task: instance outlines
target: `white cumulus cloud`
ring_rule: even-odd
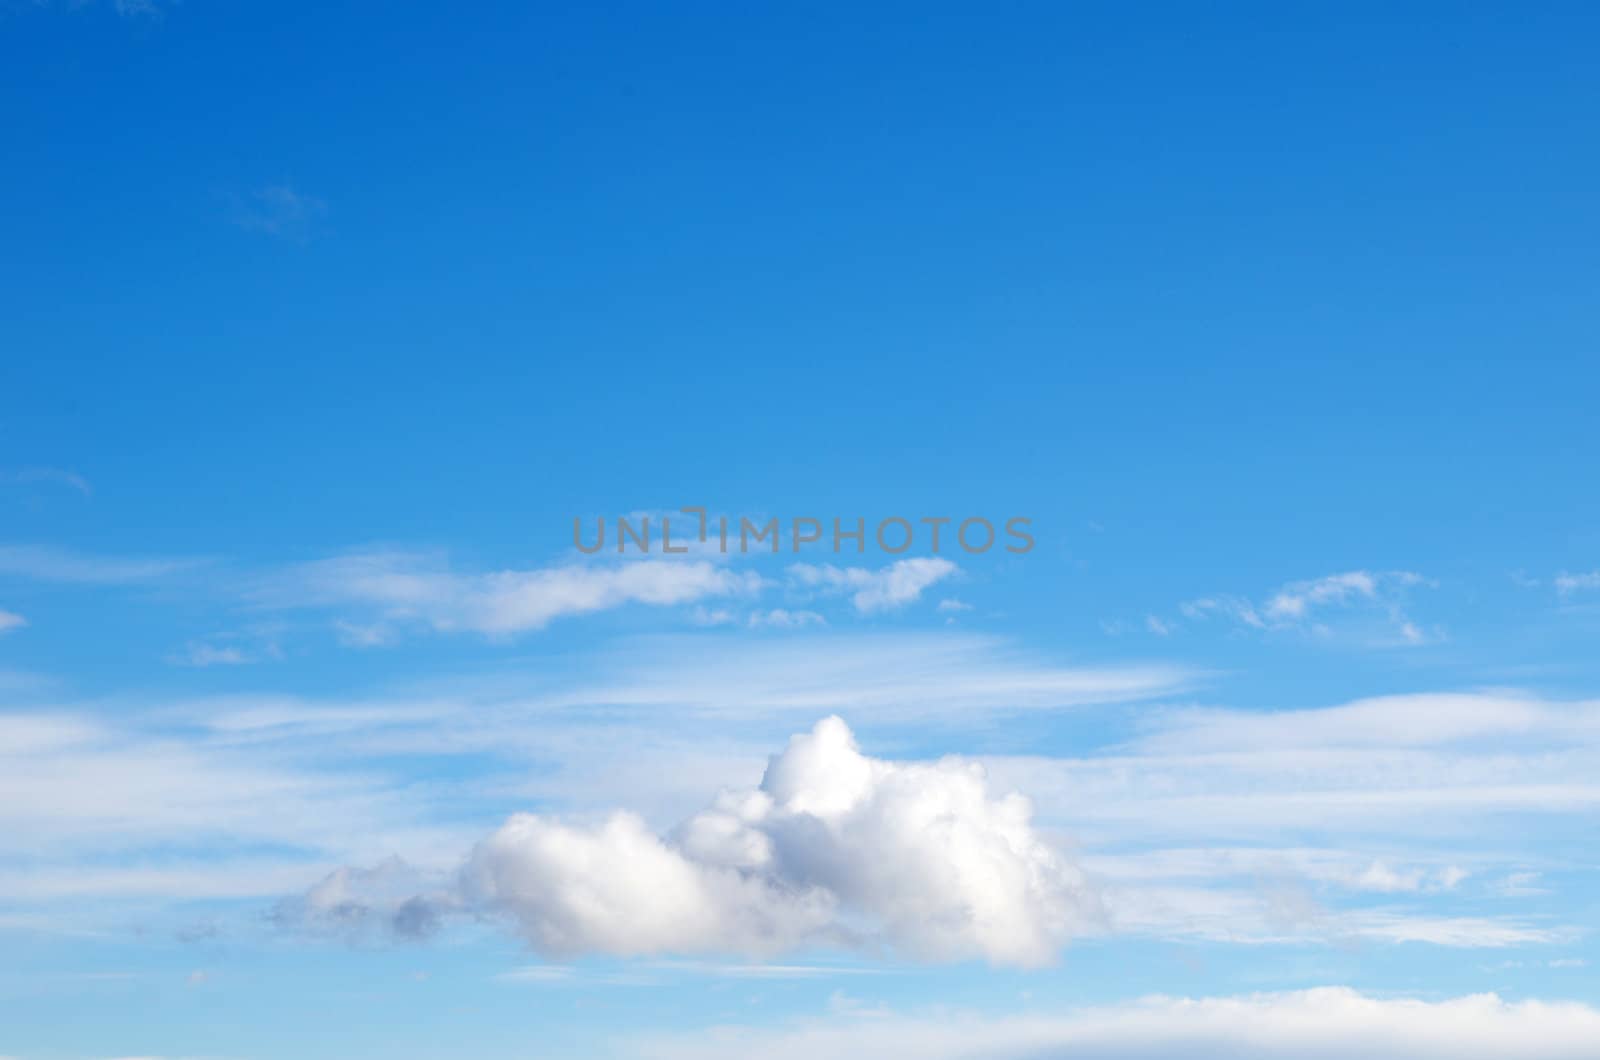
[[[728,792],[666,836],[655,833],[638,815],[618,811],[596,823],[570,823],[534,814],[517,814],[475,848],[459,877],[462,906],[508,919],[538,952],[561,956],[596,953],[623,956],[693,953],[768,954],[805,945],[885,946],[924,960],[979,958],[1002,964],[1037,965],[1050,962],[1064,943],[1097,914],[1081,873],[1045,844],[1030,824],[1031,806],[1020,794],[993,794],[979,764],[952,758],[929,763],[900,763],[864,756],[843,720],[830,716],[771,759],[759,788]],[[348,894],[354,877],[346,873],[323,882],[340,896],[335,908],[367,908],[368,902]]]

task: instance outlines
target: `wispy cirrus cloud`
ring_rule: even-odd
[[[826,619],[816,611],[776,608],[765,611],[756,611],[749,615],[746,624],[751,628],[801,629],[828,625]]]
[[[1600,789],[1576,800],[1549,782],[1550,751],[1535,745],[1520,759],[1495,758],[1455,747],[1463,730],[1452,728],[1412,736],[1440,747],[1396,764],[1392,752],[1375,746],[1381,726],[1339,720],[1341,708],[1328,708],[1334,728],[1355,728],[1326,739],[1330,750],[1293,751],[1302,735],[1224,729],[1196,741],[1192,718],[1134,753],[1051,760],[990,756],[983,759],[995,791],[1027,791],[1047,834],[1072,834],[1103,920],[1080,923],[1080,931],[1238,944],[1422,944],[1470,949],[1560,945],[1573,939],[1572,928],[1523,912],[1483,915],[1476,907],[1487,895],[1510,897],[1487,882],[1505,876],[1516,855],[1491,852],[1440,835],[1436,824],[1445,805],[1475,842],[1484,816],[1572,814],[1600,804]],[[585,850],[584,865],[634,851],[668,875],[687,873],[672,854],[693,829],[712,849],[738,853],[765,850],[766,811],[755,811],[759,827],[743,825],[744,794],[724,797],[675,830],[660,830],[629,814],[611,830],[542,813],[528,840],[538,849]],[[595,760],[592,784],[585,784],[574,762],[616,742],[610,729],[604,741],[571,745],[561,752],[563,772],[528,790],[546,801],[556,790],[587,787],[590,807],[626,789],[639,804],[656,807],[674,798],[663,785],[678,774],[703,772],[688,764],[689,746],[653,751],[635,732],[627,762]],[[786,905],[769,909],[737,888],[725,895],[732,912],[690,916],[690,906],[675,907],[671,924],[700,922],[718,947],[735,950],[759,937],[782,949],[809,934],[813,943],[853,944]],[[1547,704],[1544,742],[1569,748],[1565,782],[1572,785],[1592,767],[1596,754],[1571,751],[1589,738],[1586,727],[1555,722],[1571,708]],[[453,749],[513,748],[517,739],[502,728],[470,733],[477,708],[438,730],[460,742]],[[1292,848],[1236,845],[1239,835],[1270,843],[1294,822],[1311,819],[1334,846]],[[853,756],[822,754],[820,774],[850,790]],[[662,952],[695,947],[676,925],[667,935],[641,934]],[[565,891],[560,875],[529,886],[542,903]],[[543,748],[566,747],[553,719],[538,727]],[[420,734],[415,747],[434,755],[452,749],[450,740]],[[1474,738],[1498,746],[1500,726],[1489,726]],[[724,934],[731,922],[749,926],[751,937]],[[1397,775],[1386,782],[1372,773],[1373,762]],[[476,906],[452,899],[435,912]],[[382,922],[383,909],[376,906],[363,923]],[[615,941],[597,947],[603,952],[623,952]],[[1431,787],[1448,777],[1455,793]],[[390,755],[405,744],[378,743]]]
[[[237,665],[253,661],[243,650],[235,646],[219,646],[202,642],[190,642],[175,659],[183,665],[198,667],[204,667],[216,665]]]
[[[119,0],[111,0],[106,6],[117,15],[126,19],[159,19],[167,13],[167,8],[178,4],[181,0]],[[75,10],[94,6],[93,0],[61,0],[53,6],[71,10]],[[34,0],[41,5],[48,4],[51,0]]]
[[[1284,711],[1185,708],[1155,712],[1130,742],[1099,755],[1054,760],[1024,756],[984,759],[1009,784],[1030,792],[1046,818],[1083,837],[1104,834],[1124,840],[1203,835],[1213,844],[1269,838],[1287,827],[1314,819],[1318,836],[1362,843],[1377,837],[1404,837],[1425,845],[1487,836],[1489,828],[1515,838],[1521,815],[1562,815],[1591,812],[1600,798],[1600,702],[1551,701],[1512,692],[1400,694],[1329,707]]]
[[[1287,584],[1265,603],[1264,612],[1268,621],[1300,621],[1308,618],[1312,613],[1331,606],[1346,606],[1353,600],[1372,601],[1378,599],[1380,586],[1408,587],[1423,583],[1421,575],[1404,571],[1373,573],[1366,571],[1353,571]]]
[[[847,594],[857,613],[870,614],[895,610],[919,600],[924,590],[957,574],[960,570],[953,562],[937,557],[922,557],[900,560],[875,570],[857,567],[842,568],[834,565],[794,564],[787,569],[791,582],[802,589],[824,594]]]
[[[1600,703],[1551,701],[1511,692],[1390,696],[1304,711],[1255,711],[1190,708],[1156,711],[1127,744],[1076,757],[987,756],[982,759],[999,783],[1030,793],[1042,825],[1077,838],[1086,870],[1100,882],[1113,929],[1157,936],[1241,942],[1415,942],[1454,946],[1557,945],[1573,939],[1574,928],[1548,920],[1549,900],[1483,915],[1483,901],[1509,897],[1493,880],[1549,868],[1532,836],[1559,834],[1600,805]],[[1307,845],[1284,847],[1285,834]]]
[[[665,636],[635,640],[604,681],[568,693],[592,704],[643,708],[672,706],[700,715],[756,717],[845,711],[874,722],[909,719],[950,721],[999,714],[1147,700],[1192,689],[1205,675],[1184,667],[1162,664],[1063,665],[1023,650],[1004,638],[948,633],[848,635],[823,632],[774,641],[703,643],[690,636]]]
[[[751,640],[734,632],[630,639],[581,663],[561,681],[537,670],[410,685],[403,692],[314,699],[275,693],[167,700],[136,697],[73,703],[47,685],[0,686],[0,870],[29,859],[18,871],[0,871],[0,899],[51,904],[72,897],[231,897],[287,893],[326,873],[330,864],[371,864],[395,854],[427,869],[450,863],[508,811],[531,805],[579,818],[618,805],[643,813],[657,832],[694,815],[720,787],[749,789],[777,737],[838,707],[876,724],[920,718],[960,719],[1146,697],[1183,685],[1189,676],[1158,669],[1074,669],[1027,657],[993,639],[939,635],[806,635]],[[472,763],[467,773],[422,777],[409,770],[417,758]],[[69,911],[92,920],[97,905]]]
[[[1569,596],[1582,592],[1600,589],[1600,570],[1575,573],[1563,571],[1555,577],[1554,583],[1559,594],[1563,596]]]
[[[245,230],[299,242],[307,240],[314,232],[317,224],[327,211],[327,204],[321,199],[298,190],[290,184],[282,183],[266,186],[233,198],[233,224]]]
[[[1321,638],[1355,641],[1375,647],[1417,646],[1442,639],[1442,630],[1425,628],[1410,616],[1407,605],[1412,590],[1431,584],[1421,575],[1413,572],[1356,570],[1287,583],[1260,599],[1231,594],[1219,594],[1191,599],[1179,604],[1176,615],[1147,614],[1139,623],[1117,620],[1101,623],[1107,633],[1120,634],[1138,630],[1165,637],[1187,628],[1220,621],[1239,630],[1263,633],[1294,633]]]
[[[632,604],[667,606],[691,604],[711,599],[749,597],[759,592],[764,582],[758,574],[700,560],[638,560],[606,566],[576,562],[559,566],[479,572],[456,572],[441,555],[393,551],[358,553],[295,565],[258,579],[250,594],[259,605],[282,608],[351,609],[357,613],[341,618],[341,625],[356,642],[385,643],[397,632],[415,628],[505,636],[542,629],[559,618],[598,612]]]
[[[13,544],[0,546],[0,575],[40,581],[86,585],[120,585],[151,581],[197,567],[207,561],[196,558],[143,558],[97,555],[50,546]]]
[[[502,638],[538,631],[561,619],[637,606],[660,608],[693,607],[682,617],[697,625],[799,630],[828,625],[828,616],[805,601],[845,597],[856,615],[875,615],[904,609],[929,587],[959,572],[954,564],[938,558],[906,559],[875,569],[795,564],[784,580],[772,580],[746,566],[700,556],[593,559],[577,556],[546,566],[471,570],[454,566],[442,552],[384,548],[359,550],[310,561],[251,569],[199,557],[137,557],[91,554],[54,545],[0,544],[0,576],[83,586],[119,586],[166,581],[208,564],[215,576],[189,587],[247,610],[316,613],[347,645],[366,648],[389,645],[418,632],[463,633]],[[248,648],[234,637],[194,639],[167,659],[184,665],[205,666],[247,662],[276,656],[276,647]],[[780,587],[788,591],[786,606],[755,606],[765,593]]]
[[[1003,754],[943,762],[878,757],[815,730],[783,753],[805,783],[760,785],[769,736],[833,710],[848,710],[893,747],[934,724],[985,727],[994,714],[1155,697],[1186,686],[1156,672],[1078,671],[1031,659],[993,638],[935,634],[759,638],[717,633],[629,639],[558,680],[512,674],[407,687],[404,695],[322,700],[268,695],[115,706],[112,718],[73,709],[0,715],[0,865],[26,854],[28,870],[0,872],[0,895],[61,912],[65,898],[276,896],[301,890],[337,865],[375,865],[400,855],[413,882],[370,890],[361,873],[348,873],[300,911],[368,933],[417,896],[405,922],[419,933],[449,923],[454,910],[491,908],[451,890],[450,873],[468,848],[509,811],[535,805],[537,827],[513,835],[493,893],[536,879],[541,903],[603,885],[550,852],[575,849],[622,864],[636,852],[687,889],[666,923],[700,923],[706,935],[641,933],[638,951],[585,934],[582,922],[549,929],[603,952],[674,952],[699,937],[712,952],[862,943],[840,929],[870,914],[871,875],[839,882],[837,916],[762,896],[801,880],[779,875],[753,891],[705,882],[697,865],[771,851],[788,867],[832,848],[809,846],[797,807],[881,789],[890,819],[962,821],[965,766],[982,763],[989,804],[1022,791],[1032,808],[1028,833],[1082,873],[1099,910],[1069,931],[1246,945],[1340,944],[1514,947],[1565,945],[1573,929],[1545,915],[1551,898],[1495,881],[1539,879],[1539,890],[1560,894],[1578,869],[1549,864],[1522,842],[1600,807],[1600,707],[1504,693],[1396,697],[1290,712],[1180,708],[1149,712],[1127,741],[1067,757]],[[559,910],[490,904],[512,920],[566,916]],[[828,828],[891,841],[870,816]],[[468,774],[438,773],[441,759],[474,763]],[[405,765],[418,755],[429,764],[424,782]],[[602,828],[617,806],[628,823]],[[928,789],[904,777],[944,778]],[[866,859],[834,851],[843,866]],[[989,941],[968,952],[1002,953]]]
[[[36,466],[0,472],[0,481],[9,482],[21,485],[44,484],[63,486],[73,490],[87,497],[92,495],[93,491],[87,479],[73,471],[60,468]]]
[[[269,638],[252,637],[248,638],[232,634],[220,634],[209,638],[192,640],[168,657],[168,661],[175,665],[197,668],[246,665],[272,659],[281,659],[283,654],[277,643]]]
[[[1467,1060],[1498,1060],[1509,1055],[1532,1060],[1589,1060],[1600,1037],[1600,1011],[1582,1002],[1504,1000],[1490,993],[1440,1000],[1368,996],[1340,986],[1300,991],[1206,998],[1156,996],[1121,1004],[1030,1011],[1025,1014],[986,1018],[940,1011],[900,1013],[876,1011],[860,1018],[832,1018],[764,1028],[721,1025],[714,1030],[666,1033],[631,1039],[623,1055],[643,1060],[719,1060],[757,1056],[774,1060],[807,1060],[820,1056],[848,1060],[911,1055],[922,1060],[1065,1060],[1084,1056],[1105,1060],[1188,1060],[1195,1057],[1228,1057],[1234,1060],[1337,1060],[1357,1056],[1381,1060],[1430,1060],[1445,1056]]]

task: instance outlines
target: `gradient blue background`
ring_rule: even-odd
[[[1596,417],[1600,215],[1600,10],[1589,4],[1084,4],[660,5],[162,4],[154,12],[12,0],[0,12],[0,467],[72,469],[93,493],[40,483],[0,487],[0,540],[108,555],[201,557],[223,570],[251,570],[379,544],[441,548],[465,567],[538,566],[564,554],[573,518],[690,505],[783,516],[1031,516],[1041,544],[1025,563],[985,562],[961,588],[994,632],[1065,659],[1177,662],[1218,674],[1203,698],[1243,707],[1321,706],[1364,695],[1511,683],[1569,696],[1594,689],[1600,614],[1521,584],[1597,565]],[[483,977],[523,958],[504,940],[421,954],[215,943],[255,986],[197,1013],[182,981],[71,980],[84,969],[188,969],[187,943],[17,940],[0,978],[0,1050],[237,1053],[244,1039],[265,1055],[442,1055],[470,1008],[478,1056],[526,1046],[529,994],[479,994]],[[564,668],[596,640],[682,625],[623,613],[563,622],[514,643],[432,637],[393,651],[353,652],[326,636],[288,635],[285,658],[256,667],[174,668],[171,652],[250,610],[200,593],[142,586],[88,589],[11,577],[0,602],[30,623],[0,641],[0,668],[52,676],[85,698],[261,691],[327,696],[503,667]],[[1247,638],[1214,626],[1174,639],[1115,632],[1213,591],[1259,596],[1286,582],[1352,568],[1423,571],[1435,584],[1415,612],[1449,633],[1411,651],[1344,651],[1316,640]],[[1093,943],[1058,972],[1081,999],[1248,984],[1256,954],[1219,951],[1198,971],[1153,942],[1105,952]],[[1447,951],[1396,967],[1317,949],[1273,985],[1328,981],[1465,993],[1485,985]],[[676,992],[597,1005],[549,1030],[579,1043],[590,1021],[699,1022],[724,1013],[693,979]],[[1025,975],[962,968],[906,970],[879,994],[1013,994]],[[1115,716],[1016,736],[978,731],[965,746],[1092,747],[1125,731]],[[293,189],[305,216],[260,220],[269,188]],[[779,1007],[822,1003],[832,984],[773,986]],[[60,1045],[88,990],[100,1015]],[[928,614],[876,620],[877,630],[941,625]],[[953,750],[931,734],[908,753]],[[1548,985],[1531,970],[1510,991]]]

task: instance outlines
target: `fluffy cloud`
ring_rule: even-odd
[[[0,609],[0,635],[24,626],[28,623],[21,615]]]
[[[1508,1002],[1490,993],[1439,1001],[1372,998],[1346,988],[1323,988],[1297,992],[1203,999],[1158,997],[1127,1004],[998,1019],[960,1018],[942,1012],[914,1018],[879,1013],[868,1019],[837,1019],[776,1030],[731,1028],[634,1042],[626,1054],[645,1060],[711,1059],[760,1056],[767,1060],[806,1060],[820,1056],[844,1060],[910,1055],[922,1060],[1186,1060],[1193,1057],[1227,1057],[1231,1060],[1434,1060],[1497,1060],[1511,1055],[1527,1060],[1593,1060],[1600,1037],[1600,1011],[1580,1003],[1531,1001]]]
[[[474,850],[460,876],[463,905],[508,918],[539,952],[563,956],[591,953],[625,956],[701,952],[766,954],[809,944],[882,946],[928,960],[982,957],[998,964],[1043,965],[1095,912],[1081,874],[1050,849],[1031,828],[1029,803],[1018,794],[993,795],[981,766],[954,758],[928,763],[895,763],[862,755],[844,721],[830,716],[771,760],[759,788],[727,792],[665,838],[632,813],[615,813],[596,824],[578,825],[531,814],[515,815]],[[351,898],[348,874],[323,882],[339,895],[335,907],[368,908],[368,900]]]
[[[935,557],[900,560],[877,570],[862,568],[842,568],[830,565],[794,564],[789,569],[791,580],[802,588],[825,593],[849,593],[853,607],[860,613],[868,614],[898,609],[918,600],[926,589],[955,574],[959,568],[950,561]]]
[[[638,816],[619,811],[595,827],[574,827],[529,814],[517,814],[476,849],[466,871],[466,891],[476,904],[508,914],[538,951],[562,956],[595,952],[624,955],[710,951],[768,952],[792,946],[832,924],[836,903],[831,895],[816,887],[787,887],[781,879],[696,860],[687,851],[656,836]]]

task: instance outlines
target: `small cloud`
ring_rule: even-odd
[[[1265,624],[1255,608],[1249,601],[1233,596],[1218,596],[1191,600],[1179,605],[1179,610],[1186,619],[1201,620],[1214,616],[1219,616],[1256,629],[1264,628]]]
[[[1600,570],[1580,573],[1571,573],[1564,571],[1556,576],[1554,583],[1559,594],[1563,596],[1569,596],[1582,591],[1600,589]]]
[[[214,919],[208,919],[184,925],[177,930],[174,934],[177,940],[186,944],[192,944],[209,941],[219,938],[222,933],[222,928],[220,923]]]
[[[160,18],[166,13],[160,5],[153,0],[113,0],[113,7],[117,14],[126,18]]]
[[[267,919],[283,931],[304,935],[352,939],[386,937],[415,941],[432,935],[456,900],[444,892],[423,893],[419,889],[429,877],[395,855],[370,868],[346,866],[334,870],[304,894],[279,902]]]
[[[169,661],[177,665],[203,668],[218,665],[240,665],[255,661],[240,649],[232,646],[222,647],[202,642],[190,641],[182,652],[170,657]]]
[[[1286,585],[1266,603],[1265,612],[1268,618],[1279,620],[1304,618],[1310,609],[1332,604],[1344,604],[1355,598],[1373,599],[1378,593],[1378,578],[1367,571],[1352,571]],[[1417,575],[1400,571],[1396,576],[1406,584],[1412,584],[1421,579]]]
[[[282,657],[282,651],[274,641],[265,639],[251,640],[234,633],[220,633],[209,638],[189,641],[181,651],[169,656],[167,660],[170,664],[199,668],[222,665],[243,665]]]
[[[88,555],[47,546],[19,545],[0,545],[0,573],[39,581],[93,585],[111,585],[154,580],[197,566],[200,561],[192,559],[149,559]]]
[[[1542,875],[1537,872],[1515,872],[1491,885],[1490,890],[1499,897],[1528,897],[1549,894],[1549,889],[1537,885]]]
[[[1388,893],[1416,892],[1424,889],[1425,881],[1422,870],[1397,870],[1382,861],[1374,861],[1350,882],[1355,889],[1369,892]]]
[[[956,565],[942,558],[912,558],[898,561],[877,570],[862,568],[841,568],[831,565],[794,564],[789,569],[790,580],[799,587],[825,593],[851,593],[851,603],[859,613],[868,614],[898,609],[918,600],[924,590],[958,572]]]
[[[21,615],[0,609],[0,635],[27,626],[27,622]]]
[[[952,614],[974,610],[972,605],[957,598],[946,598],[939,602],[936,609],[939,613]]]
[[[320,199],[300,192],[286,184],[266,186],[234,200],[233,222],[242,229],[302,242],[309,238],[316,223],[327,210],[326,204]]]
[[[1259,602],[1235,595],[1216,595],[1189,600],[1178,605],[1180,620],[1147,614],[1143,628],[1153,635],[1168,636],[1184,624],[1221,620],[1247,631],[1277,632],[1293,631],[1319,638],[1356,637],[1375,647],[1414,646],[1437,642],[1445,637],[1441,630],[1426,630],[1410,618],[1404,606],[1411,588],[1431,583],[1415,572],[1358,570],[1287,583]],[[1127,622],[1104,624],[1108,633],[1130,632]]]
[[[62,486],[76,491],[87,497],[92,495],[92,487],[84,477],[70,470],[50,467],[29,467],[0,473],[0,481],[23,485],[45,484]]]
[[[767,628],[796,629],[814,626],[827,625],[824,617],[816,612],[804,610],[789,610],[780,608],[764,612],[751,613],[746,624],[752,628]]]
[[[365,648],[384,646],[392,642],[396,635],[393,627],[380,623],[363,624],[344,620],[339,620],[334,623],[340,642],[347,646]]]
[[[554,567],[457,573],[440,556],[382,551],[349,554],[292,566],[266,576],[252,594],[263,606],[289,609],[336,608],[346,612],[332,617],[348,643],[376,645],[423,628],[443,633],[473,633],[501,637],[539,630],[559,619],[619,608],[628,605],[678,606],[757,595],[765,584],[757,573],[735,571],[704,560],[636,560],[618,564],[569,563]]]

